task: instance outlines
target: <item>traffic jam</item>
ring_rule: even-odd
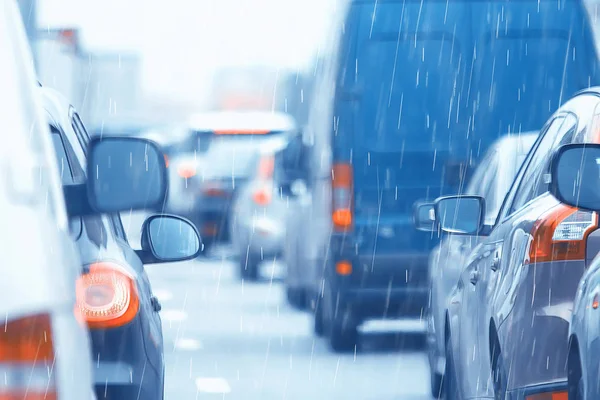
[[[0,149],[0,211],[5,221],[0,242],[4,328],[0,333],[0,400],[328,399],[565,400],[600,400],[600,22],[600,3],[595,0],[330,0],[319,3],[284,1],[248,6],[239,1],[159,4],[136,3],[115,18],[120,3],[109,1],[72,12],[75,22],[47,22],[71,7],[54,0],[0,0],[0,114],[7,137]],[[105,41],[110,21],[129,30],[143,28],[167,38],[171,29],[215,57],[201,60],[167,39],[159,45],[143,34],[134,51],[90,46],[93,29]],[[283,69],[284,49],[296,54],[311,37],[305,60]],[[253,52],[260,61],[245,60]]]

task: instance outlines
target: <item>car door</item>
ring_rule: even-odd
[[[142,262],[130,245],[127,239],[125,231],[122,224],[120,214],[116,213],[102,217],[106,218],[111,229],[113,238],[127,264],[135,271],[139,292],[140,300],[140,304],[144,311],[143,315],[146,317],[142,324],[144,331],[144,336],[151,339],[145,342],[146,349],[149,354],[150,363],[156,360],[162,360],[162,349],[163,345],[162,328],[159,312],[161,308],[159,301],[153,294],[150,282]],[[85,152],[87,149],[90,138],[76,111],[72,108],[69,115],[71,126]],[[163,371],[163,365],[152,365],[159,371]]]

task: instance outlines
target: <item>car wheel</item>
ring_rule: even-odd
[[[336,352],[346,352],[355,351],[358,340],[358,325],[356,321],[349,310],[344,307],[338,307],[338,312],[336,312],[332,296],[331,290],[326,290],[324,294],[324,308],[325,322],[328,332],[328,340],[331,349]]]
[[[294,288],[286,287],[286,294],[288,302],[294,308],[302,310],[306,308],[306,293],[304,289],[300,288]]]
[[[576,400],[583,400],[585,397],[585,393],[584,382],[583,378],[582,373],[581,363],[579,359],[578,353],[574,353],[572,349],[568,360],[569,371],[568,372],[568,398]]]
[[[249,255],[245,257],[241,256],[239,260],[239,269],[240,277],[245,280],[254,281],[258,280],[258,274],[259,264],[260,260],[258,260],[254,257]]]
[[[494,399],[499,400],[503,400],[506,398],[507,376],[506,372],[505,363],[502,352],[500,352],[497,357],[492,370],[493,383],[494,393]]]
[[[459,400],[460,398],[456,375],[454,368],[453,358],[452,354],[451,345],[451,340],[449,336],[446,341],[445,350],[445,357],[446,361],[445,368],[445,382],[443,383],[444,395],[445,400]]]

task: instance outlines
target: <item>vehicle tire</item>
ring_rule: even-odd
[[[314,332],[316,336],[321,337],[325,334],[326,329],[323,312],[323,298],[318,294],[314,298],[315,303],[314,310],[313,309],[314,315]]]
[[[568,399],[579,400],[583,400],[585,396],[584,380],[583,380],[581,364],[578,354],[571,350],[568,361],[569,370],[568,373]]]
[[[506,396],[507,378],[508,378],[506,373],[505,362],[502,352],[500,351],[497,357],[492,369],[492,373],[494,393],[494,400],[505,400]]]
[[[305,290],[301,288],[290,288],[289,285],[286,289],[286,294],[288,303],[295,309],[303,310],[306,308],[307,298]]]
[[[449,336],[446,341],[445,350],[446,365],[445,366],[445,377],[443,378],[446,382],[443,382],[444,396],[445,400],[460,400],[460,396],[455,372],[451,347],[451,340]]]
[[[259,265],[260,261],[254,257],[249,255],[247,256],[241,255],[239,261],[239,269],[240,277],[245,280],[252,281],[257,281],[258,277]]]
[[[332,350],[339,353],[355,351],[358,341],[358,325],[350,311],[341,305],[339,305],[337,314],[334,306],[331,290],[325,290],[323,301],[324,299],[323,309],[325,325],[327,329],[329,345]]]

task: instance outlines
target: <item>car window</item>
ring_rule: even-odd
[[[56,157],[62,185],[69,185],[77,183],[76,175],[73,173],[72,162],[69,161],[69,156],[67,156],[69,145],[65,143],[59,130],[55,126],[49,125],[52,141],[55,157]],[[81,218],[78,217],[69,219],[69,226],[70,232],[73,238],[77,238],[81,235],[82,227]],[[71,160],[73,160],[75,155],[71,154]]]
[[[487,170],[489,167],[496,152],[495,150],[490,154],[489,154],[481,161],[472,177],[466,190],[464,194],[471,195],[476,195],[480,196],[485,197],[482,188],[482,183],[486,176]]]
[[[71,123],[72,127],[85,154],[87,155],[87,147],[90,141],[90,137],[86,130],[84,125],[81,120],[77,112],[72,107],[70,110],[71,119]],[[126,236],[121,220],[119,213],[108,214],[108,220],[110,227],[114,234],[121,239],[127,241]],[[103,242],[105,240],[99,239]],[[103,235],[99,235],[100,237]]]
[[[485,199],[486,215],[486,219],[494,219],[498,213],[501,199],[498,199],[497,186],[497,181],[499,172],[499,161],[497,156],[498,152],[495,152],[495,156],[491,158],[490,162],[486,168],[484,178],[481,184],[482,197]]]
[[[50,126],[52,141],[59,171],[61,177],[61,181],[63,185],[69,184],[73,184],[74,181],[70,165],[68,161],[65,148],[59,131],[54,127]]]
[[[535,151],[524,173],[512,203],[510,213],[514,212],[533,199],[544,193],[548,190],[548,185],[543,178],[553,149],[560,145],[564,139],[568,143],[573,137],[577,123],[577,119],[571,114],[567,114],[556,118],[552,121]]]

